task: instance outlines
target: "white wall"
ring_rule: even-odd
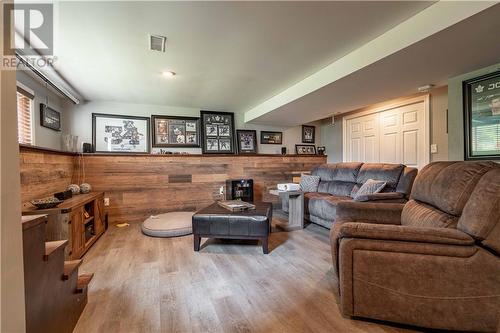
[[[47,89],[40,79],[35,79],[25,71],[17,71],[16,76],[16,80],[34,92],[33,113],[33,145],[46,148],[61,149],[61,134],[69,132],[70,126],[70,120],[67,112],[64,112],[64,107],[67,102],[65,98],[58,95],[49,88]],[[40,117],[40,103],[46,104],[46,98],[48,94],[48,103],[51,108],[61,113],[61,131],[57,131],[41,126]]]
[[[16,85],[15,70],[0,70],[0,153],[1,195],[0,214],[1,218],[0,227],[0,252],[1,256],[0,273],[1,278],[0,291],[1,296],[0,331],[5,332],[21,333],[25,331],[25,315],[24,282],[21,214],[19,164],[19,148],[17,140]],[[0,18],[3,18],[2,6],[0,6]],[[0,46],[4,42],[0,33]]]
[[[83,142],[92,142],[92,113],[116,114],[149,117],[153,115],[186,116],[200,117],[200,109],[167,106],[98,101],[88,102],[78,105],[68,105],[64,111],[71,122],[70,130],[71,134],[79,136],[79,148]],[[285,128],[265,126],[250,124],[244,124],[243,119],[243,115],[236,113],[235,118],[236,129],[253,129],[257,130],[258,142],[260,142],[260,130],[283,131],[283,145],[263,145],[259,143],[258,148],[258,153],[281,154],[281,146],[287,146],[287,153],[295,153],[295,144],[301,143],[301,126],[289,128]],[[165,148],[165,150],[187,152],[195,154],[201,152],[201,148]],[[311,124],[316,126],[316,146],[321,146],[321,131],[319,121]],[[153,151],[160,151],[154,147]]]

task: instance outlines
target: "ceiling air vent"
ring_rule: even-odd
[[[166,37],[157,35],[149,35],[149,44],[150,50],[156,51],[165,52]]]

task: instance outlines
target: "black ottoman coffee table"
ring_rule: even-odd
[[[192,218],[192,227],[194,239],[194,251],[199,251],[201,238],[238,239],[254,239],[261,240],[264,254],[268,254],[268,240],[272,219],[272,203],[259,202],[255,204],[256,208],[251,210],[232,212],[222,207],[215,203],[195,213]]]

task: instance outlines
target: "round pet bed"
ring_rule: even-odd
[[[146,235],[154,237],[174,237],[188,235],[192,233],[192,217],[195,212],[171,212],[149,217],[142,224],[142,232]]]

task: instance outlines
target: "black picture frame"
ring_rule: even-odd
[[[172,116],[160,115],[151,115],[152,139],[152,147],[158,148],[175,147],[196,148],[200,147],[200,117],[194,117]],[[159,133],[160,127],[158,122],[162,122],[166,124],[166,132],[162,133]],[[177,130],[171,131],[173,126],[179,126],[180,128],[181,134],[171,133]],[[178,140],[174,139],[176,135]],[[193,130],[193,123],[195,127]],[[183,141],[185,142],[178,142]]]
[[[462,82],[463,90],[464,128],[464,156],[465,160],[496,160],[500,159],[500,150],[494,148],[488,151],[484,144],[492,144],[498,146],[499,142],[488,138],[482,141],[484,153],[478,153],[478,149],[474,145],[481,133],[486,136],[486,130],[479,132],[478,130],[490,125],[496,126],[500,126],[500,70],[492,73],[467,80]],[[476,135],[476,140],[473,140],[473,134]]]
[[[144,117],[112,114],[92,113],[92,144],[96,153],[130,154],[146,154],[150,153],[150,117]],[[139,132],[139,140],[142,135],[144,142],[140,145],[144,148],[140,147],[136,149],[134,145],[129,143],[132,139],[127,142],[128,137],[122,135],[123,129],[118,134],[119,127],[121,126],[120,121],[122,121],[124,126],[129,126],[134,124],[126,124],[125,121],[141,121],[141,129],[134,128]],[[99,118],[112,119],[119,119],[116,122],[107,124],[98,124]],[[105,138],[109,139],[115,137],[117,142],[115,143],[104,143],[102,142],[109,142],[105,140],[100,140]],[[112,146],[112,149],[105,150],[99,148],[103,146],[103,145]],[[133,146],[133,150],[125,148],[130,145]],[[116,146],[120,146],[123,142],[124,147],[120,149]],[[133,131],[135,129],[127,129],[127,131]],[[106,126],[111,127],[111,129],[106,129]],[[124,135],[130,135],[126,131]],[[104,130],[102,130],[102,126],[105,126]],[[112,132],[114,127],[116,132]],[[143,129],[145,133],[140,133]]]
[[[257,154],[258,149],[257,134],[256,130],[237,130],[236,133],[236,138],[238,150],[239,155],[240,154]],[[249,143],[244,141],[246,138],[248,141],[248,138],[251,138],[253,143],[253,148],[249,147]]]
[[[202,154],[236,154],[235,139],[235,133],[234,112],[209,111],[203,110],[200,113],[201,124],[202,150]]]
[[[261,144],[276,144],[281,145],[283,142],[283,132],[267,131],[262,131],[261,130],[260,135]]]
[[[303,125],[302,126],[302,143],[310,143],[314,144],[315,142],[315,126]]]
[[[298,155],[315,155],[317,154],[315,145],[303,144],[296,144],[295,147],[295,153]]]
[[[40,126],[45,127],[55,131],[60,131],[61,129],[61,116],[60,112],[57,111],[46,105],[42,103],[40,103]]]

